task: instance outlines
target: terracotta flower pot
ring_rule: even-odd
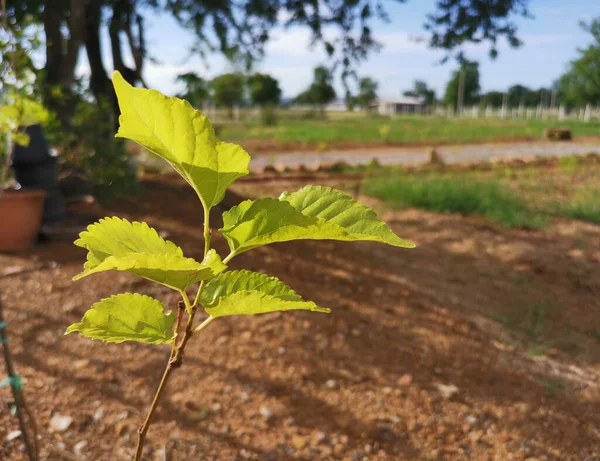
[[[31,246],[36,242],[40,228],[46,191],[37,189],[31,189],[27,190],[6,190],[0,194],[0,252],[23,250]]]

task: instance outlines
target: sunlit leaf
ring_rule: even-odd
[[[375,241],[399,247],[411,248],[415,245],[406,241],[397,236],[376,214],[371,208],[362,204],[343,192],[329,187],[315,186],[307,186],[294,193],[285,193],[280,197],[281,201],[287,202],[304,215],[321,219],[331,224],[339,226],[345,233],[344,238],[335,238],[339,240],[351,240],[355,241],[362,240]]]
[[[229,243],[231,251],[237,254],[265,244],[303,239],[312,239],[319,240],[326,239],[355,241],[362,240],[375,241],[401,247],[415,247],[412,243],[407,242],[395,235],[387,225],[379,219],[371,208],[361,204],[339,190],[317,186],[308,186],[294,193],[285,193],[278,199],[269,198],[243,202],[223,214],[223,227],[221,231]]]
[[[199,263],[194,259],[172,254],[164,254],[152,255],[144,253],[130,253],[121,257],[110,256],[97,266],[78,275],[73,279],[76,280],[95,273],[110,270],[127,271],[177,290],[184,290],[189,286],[202,280],[210,280],[226,268],[218,254],[214,250],[210,250],[203,262]]]
[[[101,340],[107,342],[120,343],[126,341],[134,341],[155,344],[167,344],[173,342],[174,334],[170,330],[175,321],[175,316],[171,313],[165,313],[163,304],[152,298],[138,294],[127,293],[113,296],[96,303],[86,312],[81,322],[70,325],[65,334],[78,332],[87,338]]]
[[[131,87],[117,71],[113,75],[113,82],[118,99],[121,114],[119,118],[120,126],[116,136],[133,140],[165,160],[194,188],[205,206],[209,209],[223,199],[226,189],[238,178],[248,174],[249,154],[237,145],[218,141],[209,120],[200,112],[194,109],[188,102],[175,97],[167,97],[157,91]]]
[[[225,269],[220,257],[214,250],[210,251],[201,263],[191,258],[184,257],[181,249],[171,242],[163,239],[157,232],[145,223],[133,222],[114,217],[101,219],[98,223],[88,226],[87,230],[81,233],[75,244],[88,250],[88,259],[84,266],[84,271],[73,278],[76,280],[94,273],[110,270],[127,271],[178,290],[183,290],[188,286],[201,280],[209,280]]]
[[[276,278],[246,270],[226,272],[221,274],[206,284],[202,293],[200,302],[211,316],[216,317],[235,315],[248,315],[265,313],[277,311],[298,310],[305,310],[328,313],[329,309],[319,307],[313,302],[305,301],[288,286]]]

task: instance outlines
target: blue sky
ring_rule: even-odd
[[[468,45],[468,57],[480,61],[481,86],[483,91],[502,90],[517,82],[532,87],[547,86],[561,74],[570,60],[576,57],[578,48],[589,43],[588,35],[579,27],[579,21],[600,16],[600,0],[530,0],[530,10],[535,19],[518,18],[519,35],[525,42],[524,46],[516,50],[501,45],[499,57],[495,60],[489,60],[487,46]],[[391,19],[391,23],[377,23],[373,28],[375,37],[383,44],[383,49],[358,67],[358,75],[371,77],[379,82],[379,95],[383,97],[397,97],[417,79],[424,80],[440,94],[456,65],[451,61],[444,65],[438,65],[443,54],[413,40],[415,36],[422,35],[425,16],[434,9],[435,0],[408,0],[406,4],[386,3]],[[145,75],[148,85],[171,95],[181,89],[175,82],[176,75],[192,70],[207,78],[232,69],[220,55],[210,56],[207,64],[197,57],[190,57],[188,51],[194,39],[191,32],[181,29],[169,15],[148,16],[147,37],[149,52],[160,62],[147,64]],[[312,79],[312,69],[327,60],[320,48],[309,49],[309,32],[302,28],[292,28],[287,30],[277,29],[273,31],[271,40],[267,46],[265,59],[256,65],[256,70],[269,73],[279,80],[284,96],[294,96],[307,87]],[[85,72],[86,60],[82,55],[80,71]],[[337,83],[338,95],[342,95],[341,85]]]

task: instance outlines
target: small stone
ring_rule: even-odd
[[[19,437],[22,433],[20,430],[16,430],[11,432],[6,436],[6,440],[8,441],[11,441]]]
[[[370,454],[372,451],[372,446],[370,444],[366,444],[363,449],[366,454]]]
[[[270,421],[273,417],[274,416],[272,410],[269,409],[269,408],[262,406],[264,407],[260,407],[259,412],[262,417],[267,421]]]
[[[56,446],[58,449],[63,451],[66,450],[66,444],[62,442],[58,442],[56,445]]]
[[[219,403],[215,403],[211,406],[211,410],[215,412],[219,412],[221,409],[221,404]]]
[[[65,432],[70,426],[73,421],[72,417],[57,414],[52,417],[50,421],[50,428],[52,432]]]
[[[291,441],[291,445],[297,450],[301,450],[303,449],[307,446],[308,442],[305,436],[293,435]]]
[[[324,432],[320,431],[314,434],[314,442],[317,444],[330,444],[331,440],[329,436]]]
[[[341,436],[339,440],[342,445],[347,445],[349,441],[349,437],[345,434]]]
[[[105,414],[105,410],[104,407],[100,406],[101,407],[98,407],[94,413],[93,417],[94,421],[98,422],[99,421],[103,419]]]
[[[459,388],[453,385],[436,384],[436,387],[444,399],[449,399],[459,392]]]
[[[9,275],[16,274],[23,271],[25,269],[21,266],[15,265],[13,266],[9,266],[5,267],[2,271],[2,275],[5,276]]]
[[[325,382],[325,386],[330,389],[336,389],[337,387],[337,381],[330,379]]]
[[[89,359],[78,359],[80,360],[75,360],[72,364],[75,369],[82,369],[88,367],[90,363]]]
[[[250,395],[246,392],[240,392],[239,397],[242,402],[246,402],[250,400]]]
[[[283,354],[285,353],[286,349],[283,347],[279,347],[277,350],[278,354],[282,355]]]
[[[478,421],[478,419],[472,415],[468,415],[465,419],[468,424],[474,426],[472,425],[476,425]]]
[[[408,374],[405,374],[399,378],[397,382],[398,385],[403,387],[407,387],[411,385],[413,381],[413,379],[412,375]]]
[[[81,454],[83,449],[87,446],[87,441],[83,440],[81,440],[75,444],[73,448],[73,452],[78,455],[80,455]]]

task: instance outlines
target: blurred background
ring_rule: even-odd
[[[142,345],[105,345],[62,334],[94,302],[117,292],[138,291],[157,297],[174,310],[178,300],[165,289],[123,273],[105,273],[74,283],[86,256],[71,243],[87,225],[107,215],[146,221],[192,257],[202,257],[202,211],[192,191],[162,160],[135,144],[114,138],[120,114],[110,80],[116,69],[132,84],[182,98],[209,117],[220,140],[241,144],[251,155],[250,175],[237,181],[210,223],[218,230],[221,212],[242,200],[293,191],[308,183],[337,187],[374,208],[396,233],[417,245],[415,250],[391,250],[374,243],[296,242],[263,247],[238,257],[231,265],[276,275],[300,293],[333,310],[329,316],[294,313],[221,319],[189,346],[184,370],[176,373],[149,434],[147,460],[189,460],[600,460],[600,6],[596,0],[458,0],[392,1],[362,0],[1,0],[0,119],[0,314],[5,370],[0,371],[0,460],[28,459],[30,449],[23,436],[38,440],[40,460],[131,460],[138,429],[170,351]],[[226,242],[214,232],[216,249],[225,251]]]

